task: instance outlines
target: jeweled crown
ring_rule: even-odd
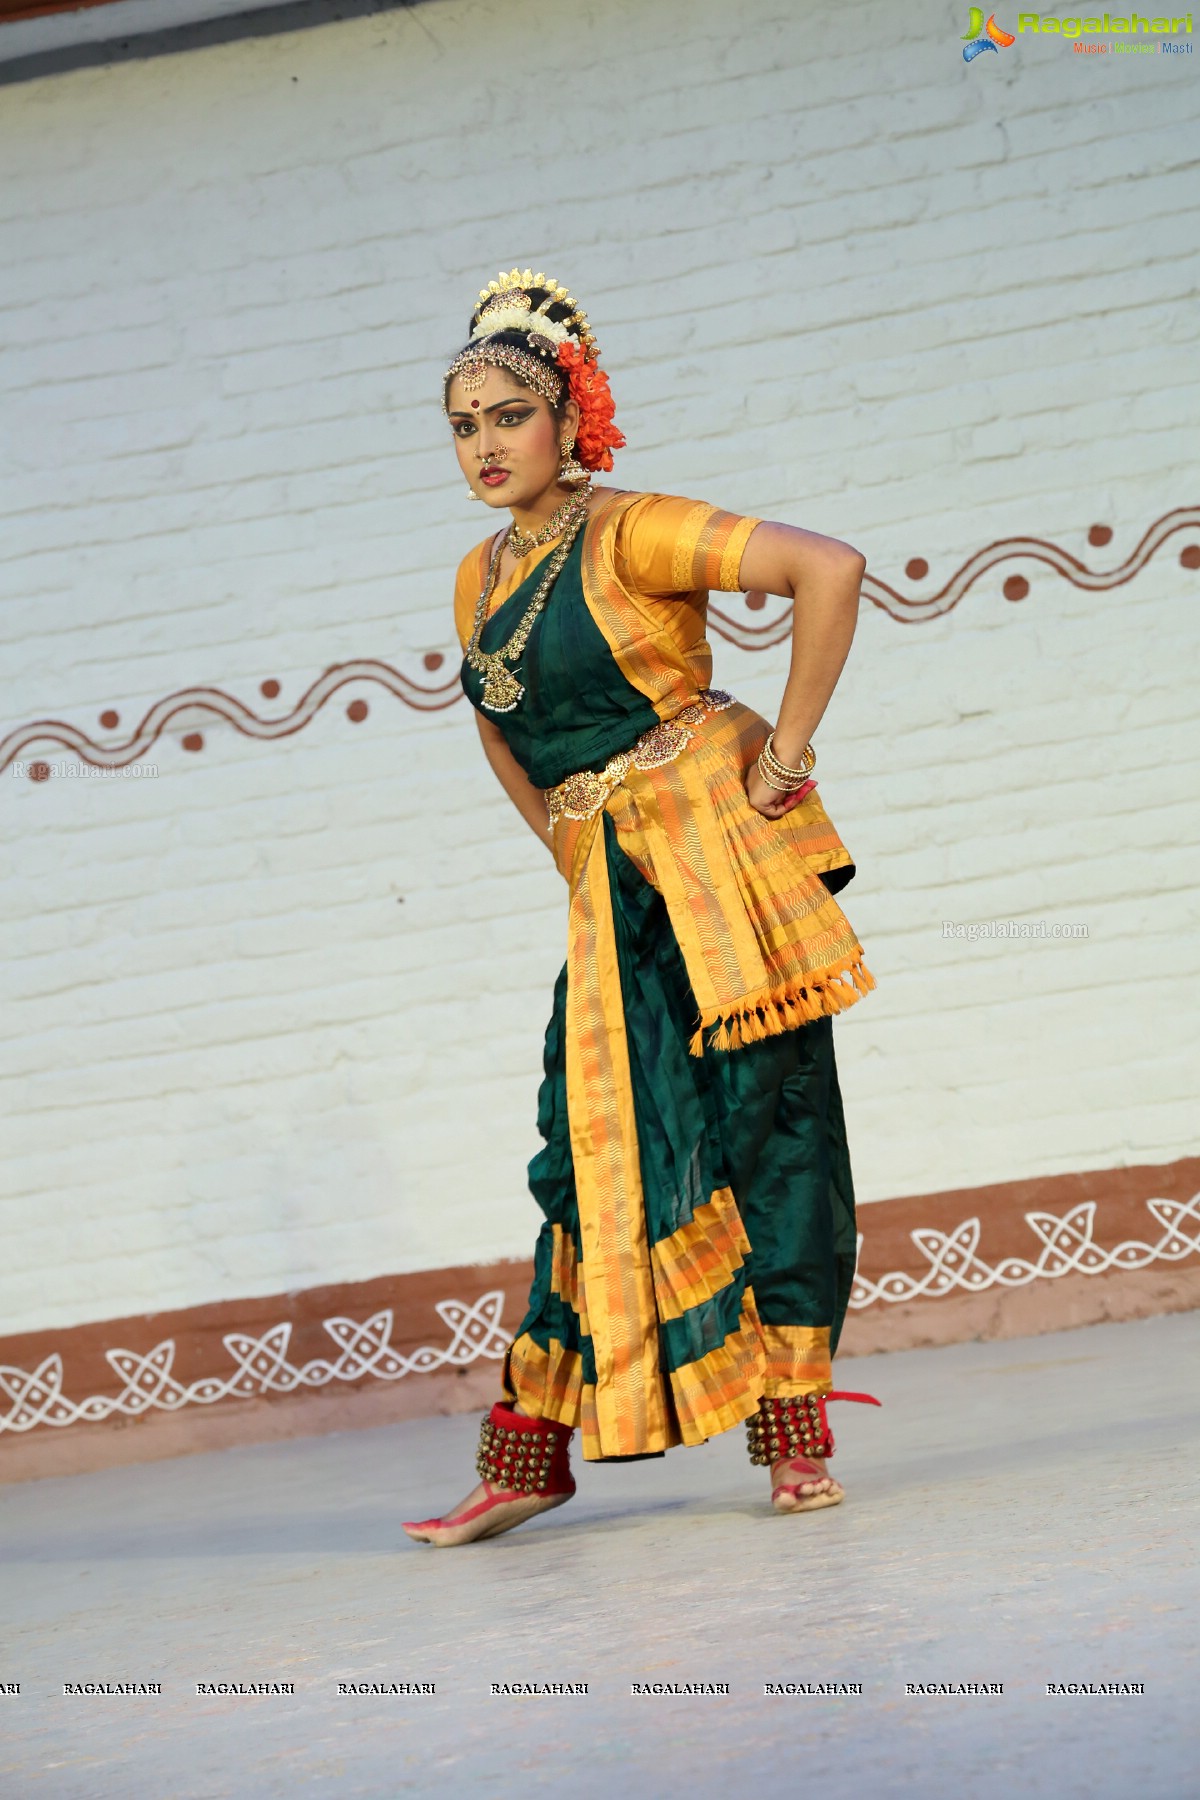
[[[472,339],[496,330],[515,328],[544,336],[555,345],[569,335],[575,336],[583,347],[586,359],[595,361],[600,352],[585,313],[564,286],[542,272],[514,268],[501,273],[479,291],[479,306],[472,330]],[[549,318],[549,309],[556,304],[570,309],[568,318],[555,320]],[[530,291],[544,288],[546,295],[534,312]]]

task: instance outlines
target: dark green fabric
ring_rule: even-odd
[[[737,1329],[743,1292],[749,1280],[764,1324],[830,1327],[833,1349],[837,1349],[857,1257],[853,1183],[829,1017],[728,1053],[706,1049],[698,1059],[687,1051],[698,1008],[662,897],[622,851],[610,815],[603,824],[627,1031],[649,1240],[670,1237],[719,1186],[731,1187],[753,1249],[741,1272],[721,1294],[660,1325],[661,1367],[671,1371],[704,1355]],[[594,1382],[592,1346],[573,1311],[550,1292],[553,1222],[581,1243],[567,1117],[565,1058],[566,965],[556,983],[538,1102],[538,1128],[545,1144],[528,1165],[530,1189],[546,1217],[535,1251],[535,1275],[527,1312],[516,1334],[529,1333],[544,1350],[552,1337],[583,1354],[585,1381]]]
[[[731,1187],[753,1248],[747,1267],[763,1323],[829,1326],[834,1339],[841,1329],[856,1257],[856,1230],[852,1179],[834,1057],[832,1017],[728,1051],[706,1050],[698,1059],[687,1050],[699,1011],[662,896],[621,850],[612,818],[603,818],[650,1241],[669,1237],[722,1185]],[[694,1350],[666,1359],[672,1369],[702,1353]],[[710,1337],[711,1324],[696,1322],[694,1331]],[[737,1310],[727,1319],[726,1332],[737,1328]]]
[[[531,781],[541,789],[554,786],[576,771],[601,769],[610,756],[631,746],[641,734],[659,722],[653,704],[625,679],[587,606],[582,587],[583,532],[579,533],[544,607],[535,620],[515,671],[526,690],[512,712],[492,713],[481,706],[484,677],[463,660],[460,680],[470,704],[502,728],[507,744]],[[484,623],[479,648],[490,653],[500,649],[516,628],[544,573],[544,559]]]
[[[525,1319],[514,1336],[529,1331],[543,1350],[553,1338],[566,1348],[581,1352],[585,1382],[594,1385],[596,1377],[593,1345],[590,1336],[581,1330],[578,1313],[551,1291],[554,1223],[568,1233],[577,1248],[581,1242],[567,1106],[565,1043],[568,968],[565,962],[555,984],[552,1013],[545,1035],[543,1054],[543,1079],[538,1090],[537,1127],[545,1145],[528,1164],[529,1189],[545,1216],[535,1248],[535,1270]]]

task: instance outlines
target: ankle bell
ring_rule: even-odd
[[[746,1420],[748,1447],[751,1462],[756,1465],[769,1465],[781,1459],[797,1456],[825,1459],[834,1454],[835,1444],[825,1411],[827,1403],[836,1400],[847,1400],[879,1406],[882,1402],[866,1394],[830,1391],[826,1393],[761,1398],[757,1411]]]
[[[481,1423],[476,1469],[481,1478],[509,1492],[549,1495],[575,1491],[569,1467],[568,1451],[573,1429],[552,1421],[520,1414],[498,1401]]]

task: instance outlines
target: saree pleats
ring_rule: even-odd
[[[611,927],[606,950],[586,959],[613,988],[606,1004],[620,1002],[623,1029],[574,1043],[569,959],[559,977],[546,1036],[537,1125],[545,1146],[529,1163],[529,1185],[545,1216],[536,1251],[534,1287],[505,1365],[505,1392],[530,1412],[580,1426],[586,1460],[643,1455],[702,1441],[750,1416],[760,1395],[829,1391],[831,1356],[845,1311],[856,1256],[853,1192],[834,1064],[831,1019],[747,1045],[736,1057],[706,1049],[698,1059],[688,1047],[696,1001],[663,898],[624,850],[611,815],[597,819]]]

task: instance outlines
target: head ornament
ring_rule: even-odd
[[[444,373],[443,396],[455,375],[467,390],[483,385],[488,366],[503,367],[557,408],[566,392],[579,404],[581,418],[575,435],[576,455],[586,469],[612,470],[612,450],[625,445],[624,435],[612,424],[615,410],[606,374],[598,368],[599,349],[586,317],[566,288],[541,272],[513,268],[481,289],[468,343]],[[501,334],[523,334],[527,348],[495,339]],[[566,316],[550,317],[551,307],[560,315]],[[532,296],[541,294],[536,307]]]

